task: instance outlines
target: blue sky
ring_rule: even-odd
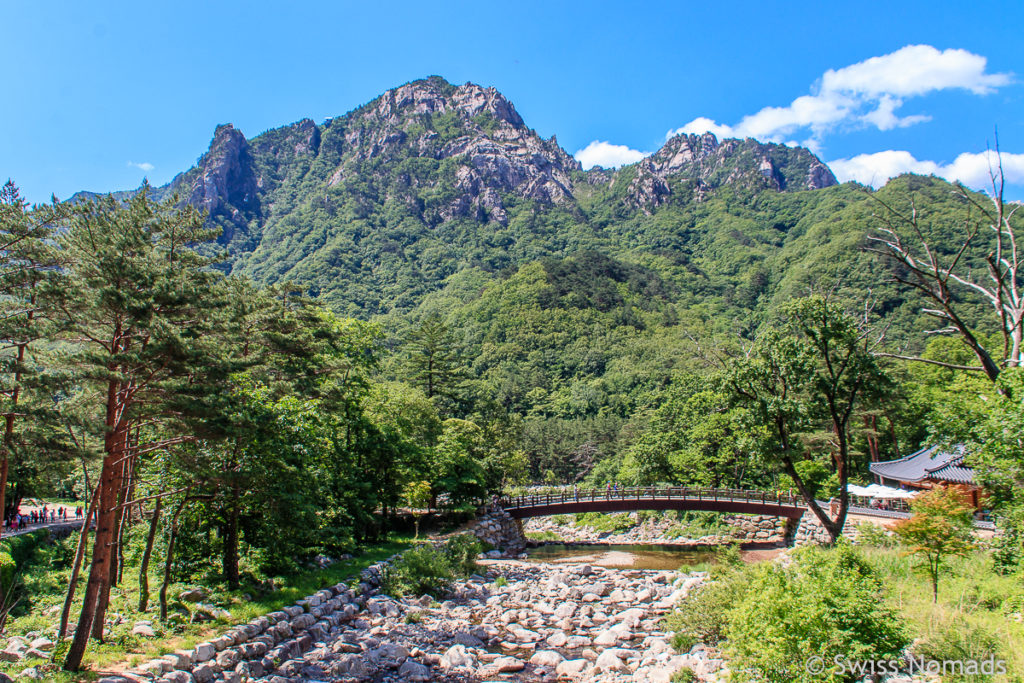
[[[319,121],[347,112],[389,88],[430,74],[497,87],[513,102],[527,123],[585,162],[612,165],[658,150],[670,132],[702,130],[809,145],[843,177],[881,185],[889,175],[906,170],[957,177],[976,187],[984,182],[988,164],[983,154],[997,127],[1013,198],[1024,198],[1024,51],[1018,49],[1024,2],[901,2],[897,8],[885,3],[650,2],[382,3],[309,2],[292,6],[267,2],[94,3],[0,0],[0,59],[7,69],[0,109],[0,180],[12,177],[30,201],[65,198],[77,190],[107,191],[137,187],[145,175],[159,185],[191,166],[207,148],[216,124],[231,122],[248,136],[306,117]]]

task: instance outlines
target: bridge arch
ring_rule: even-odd
[[[806,507],[802,500],[789,494],[771,494],[766,492],[728,489],[666,488],[639,487],[615,490],[562,491],[502,498],[498,504],[512,517],[519,520],[532,517],[593,512],[627,512],[641,510],[691,510],[774,516],[797,520],[805,513]]]

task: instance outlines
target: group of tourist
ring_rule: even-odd
[[[27,513],[15,512],[5,519],[4,526],[8,532],[25,529],[31,525],[62,522],[67,522],[69,518],[69,512],[67,507],[51,508],[44,506],[40,509],[33,509]],[[82,520],[83,512],[82,507],[75,507],[73,519]]]
[[[618,496],[619,487],[617,482],[608,481],[606,487],[606,496],[609,500],[614,496]],[[573,483],[573,496],[574,500],[579,501],[579,492],[577,484]]]

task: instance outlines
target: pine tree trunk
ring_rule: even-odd
[[[92,637],[102,643],[103,639],[103,629],[105,625],[105,616],[109,603],[110,588],[115,584],[119,569],[121,522],[124,510],[123,506],[125,493],[124,486],[124,475],[128,462],[125,449],[127,445],[127,430],[123,428],[118,430],[119,462],[116,468],[113,482],[114,492],[114,502],[111,512],[111,531],[107,549],[110,556],[107,565],[107,577],[100,587],[96,601],[95,614],[92,625]]]
[[[228,512],[225,529],[223,560],[223,569],[224,575],[230,589],[237,589],[240,583],[239,570],[239,528],[238,493],[237,488],[232,493],[232,498]]]
[[[150,523],[145,549],[141,560],[139,580],[140,587],[139,592],[139,603],[138,608],[140,612],[145,613],[148,607],[149,593],[148,572],[148,568],[151,557],[162,509],[162,498],[157,498]]]
[[[64,664],[64,670],[76,671],[80,668],[90,634],[97,616],[98,597],[109,581],[114,528],[117,510],[118,476],[122,463],[123,434],[117,429],[119,420],[118,388],[121,384],[117,381],[109,381],[107,389],[104,449],[105,454],[100,476],[97,522],[91,566],[81,611],[72,642]],[[98,627],[102,630],[102,621]]]
[[[159,592],[160,614],[161,621],[166,621],[167,615],[167,592],[170,582],[174,548],[175,544],[179,518],[189,498],[186,496],[175,510],[170,527],[166,557],[164,567],[163,581]]]
[[[878,432],[877,415],[864,416],[864,422],[868,433],[866,439],[872,464],[880,461],[880,453],[878,437]]]
[[[9,458],[13,449],[15,416],[14,412],[17,408],[19,401],[21,389],[22,368],[24,361],[27,344],[21,343],[17,348],[14,382],[14,386],[10,399],[10,408],[11,412],[5,415],[5,425],[3,439],[0,449],[3,453],[0,457],[0,537],[2,537],[3,529],[3,522],[6,518],[6,490],[9,473]],[[26,316],[30,326],[34,315],[31,309]],[[34,306],[35,300],[35,294],[30,301]]]
[[[137,447],[137,439],[132,439],[130,454],[125,464],[125,468],[127,475],[127,485],[123,487],[125,491],[121,501],[121,513],[117,537],[117,571],[113,585],[117,586],[122,583],[123,571],[125,563],[124,556],[124,545],[123,540],[126,528],[130,528],[131,518],[131,504],[134,499],[135,483],[135,459],[134,454]]]
[[[93,494],[83,521],[77,546],[76,553],[68,588],[62,610],[58,634],[58,640],[64,639],[66,632],[80,571],[86,548],[90,525],[90,520],[96,509],[99,497],[98,488]]]
[[[7,518],[5,506],[5,496],[8,477],[9,462],[8,451],[5,440],[4,445],[0,445],[0,450],[2,450],[2,455],[0,455],[0,538],[2,536],[5,524]],[[11,421],[14,416],[9,416],[7,420]]]

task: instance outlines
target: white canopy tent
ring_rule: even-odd
[[[847,488],[848,493],[859,496],[881,499],[912,499],[918,493],[897,488],[874,484],[864,487],[848,483]]]

